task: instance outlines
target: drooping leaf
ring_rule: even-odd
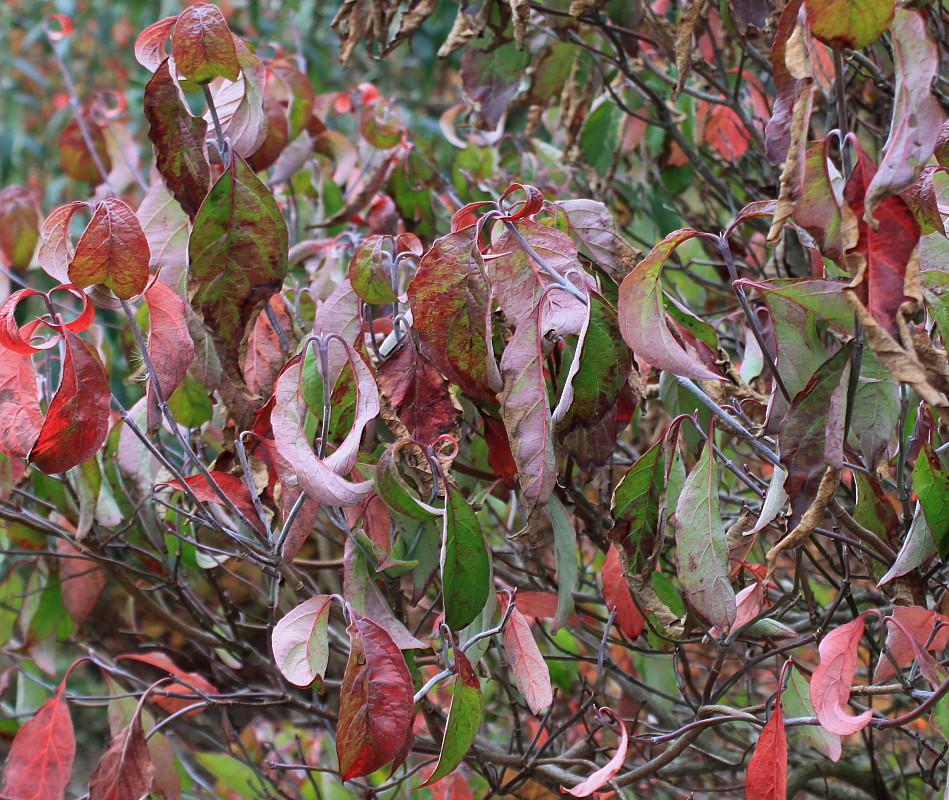
[[[42,427],[28,457],[33,466],[48,474],[61,473],[93,457],[105,441],[109,430],[111,392],[105,371],[92,345],[66,330],[63,334],[65,353],[60,384],[48,406]]]
[[[136,212],[150,249],[150,267],[161,280],[173,288],[177,288],[181,283],[181,279],[187,270],[188,241],[190,232],[189,218],[169,192],[163,181],[155,181],[149,188]]]
[[[230,148],[241,157],[248,158],[257,152],[267,138],[268,122],[264,105],[266,70],[259,58],[253,54],[243,40],[235,36],[233,42],[242,76],[235,82],[222,84],[214,96],[224,138],[230,139]]]
[[[65,696],[65,681],[57,687],[54,693],[18,731],[10,748],[4,767],[3,795],[18,800],[63,800],[66,787],[70,782],[75,751],[75,740],[73,726]]]
[[[68,539],[57,539],[56,552],[65,556],[59,563],[59,570],[62,583],[61,589],[63,606],[75,623],[80,624],[89,618],[107,582],[107,575],[101,566],[81,554]]]
[[[780,689],[771,715],[760,734],[747,768],[745,787],[745,800],[785,800],[787,793],[788,761],[787,739],[785,731]]]
[[[180,98],[179,90],[170,73],[169,61],[165,59],[157,69],[145,88],[144,101],[144,113],[149,125],[148,136],[154,147],[156,155],[156,167],[169,191],[189,217],[194,218],[207,194],[210,181],[210,170],[205,150],[205,141],[209,124],[201,118],[192,116]]]
[[[674,338],[667,322],[660,277],[666,261],[678,245],[698,235],[693,229],[683,229],[670,234],[649,253],[626,277],[620,286],[618,303],[619,325],[624,339],[636,356],[644,359],[656,368],[687,378],[706,380],[720,380],[721,376],[710,370]]]
[[[170,714],[177,712],[201,700],[200,695],[193,693],[197,690],[203,694],[218,694],[218,689],[199,673],[186,671],[177,665],[171,658],[161,651],[142,653],[128,653],[117,656],[115,661],[130,660],[150,665],[178,679],[178,681],[161,685],[159,689],[149,694],[149,700]],[[193,711],[188,714],[197,713]]]
[[[457,674],[454,685],[443,739],[437,764],[433,772],[422,786],[428,786],[449,775],[461,763],[474,741],[481,726],[483,714],[483,701],[480,681],[464,651],[456,647],[453,652]]]
[[[103,181],[103,176],[88,147],[77,119],[72,116],[61,133],[59,141],[60,165],[64,173],[75,180],[96,185]],[[89,110],[84,109],[80,112],[83,119],[86,131],[96,155],[106,174],[110,172],[112,165],[107,143],[102,128]]]
[[[178,294],[162,281],[154,281],[145,293],[149,311],[148,353],[156,374],[161,394],[166,402],[184,378],[194,358],[195,350],[188,328],[184,304]],[[149,399],[148,422],[149,430],[157,430],[161,423],[157,397],[154,388],[149,380],[147,395]]]
[[[176,15],[163,18],[147,26],[137,37],[134,47],[134,52],[136,60],[153,74],[167,57],[165,47],[167,40],[178,17]]]
[[[558,215],[557,227],[572,236],[577,244],[580,252],[606,271],[619,283],[634,266],[633,259],[639,254],[617,231],[613,217],[609,210],[602,202],[588,199],[570,199],[555,202],[554,206],[563,214],[564,223]]]
[[[287,272],[288,228],[274,197],[240,156],[235,156],[228,168],[216,182],[202,204],[195,220],[189,244],[190,265],[188,291],[190,300],[211,333],[225,369],[237,372],[250,330],[260,310],[281,287]]]
[[[408,296],[414,319],[414,328],[434,364],[454,383],[467,393],[480,400],[494,401],[502,385],[491,343],[491,313],[484,261],[475,243],[475,226],[438,238],[422,257],[417,271],[408,288]]]
[[[442,510],[420,500],[402,476],[399,470],[396,458],[399,449],[409,442],[406,440],[398,440],[383,451],[378,460],[375,477],[375,485],[379,496],[390,509],[397,514],[416,520],[430,520],[442,516]]]
[[[466,500],[456,488],[448,486],[444,519],[441,565],[445,611],[445,623],[453,630],[462,630],[482,612],[490,590],[489,579],[490,570],[488,553],[477,517]]]
[[[805,0],[808,21],[812,34],[826,44],[833,47],[860,50],[875,41],[890,25],[894,17],[895,5],[894,0]]]
[[[895,98],[889,134],[883,149],[883,159],[867,190],[865,213],[872,216],[883,197],[900,192],[910,186],[916,179],[920,170],[933,153],[945,115],[930,88],[939,68],[939,58],[936,44],[929,38],[923,18],[918,10],[896,10],[891,27],[896,77]]]
[[[737,611],[735,594],[728,579],[728,545],[720,513],[718,472],[711,445],[707,443],[697,463],[688,476],[679,496],[675,523],[676,555],[679,580],[691,605],[707,620],[721,630],[731,627],[735,622]]]
[[[624,635],[634,641],[643,630],[644,620],[629,590],[618,548],[614,543],[610,548],[603,563],[600,576],[603,596],[607,609],[616,612],[615,622]]]
[[[828,137],[806,149],[801,175],[800,194],[792,215],[793,221],[813,237],[821,252],[839,264],[844,265],[844,254],[857,244],[858,232],[856,215],[848,203],[844,203],[830,175],[831,164],[829,151],[833,138]],[[837,173],[838,183],[844,179]]]
[[[480,50],[474,47],[466,48],[462,58],[460,73],[465,92],[478,111],[479,126],[486,130],[493,130],[506,110],[508,104],[517,92],[527,61],[527,53],[517,49],[513,41],[488,50]]]
[[[614,490],[611,506],[615,523],[609,537],[623,548],[634,570],[641,571],[653,553],[660,509],[664,492],[664,469],[663,444],[660,440],[648,450],[629,468]]]
[[[143,730],[140,714],[136,713],[124,728],[112,739],[89,779],[89,800],[139,800],[151,792],[154,781],[155,770]]]
[[[538,309],[523,319],[505,348],[501,361],[501,370],[504,380],[504,388],[501,399],[501,415],[506,428],[514,460],[517,466],[519,483],[525,499],[528,514],[537,506],[547,502],[556,482],[556,465],[552,432],[552,420],[544,373],[544,336],[539,323],[542,309]]]
[[[815,712],[810,700],[808,682],[802,673],[792,666],[787,686],[782,695],[784,710],[788,717],[815,717]],[[832,761],[837,762],[842,754],[840,736],[829,732],[820,725],[817,724],[792,728],[795,734]]]
[[[12,268],[23,271],[30,265],[39,237],[39,229],[40,223],[37,210],[36,197],[25,187],[11,184],[0,191],[0,248]]]
[[[172,51],[178,71],[193,83],[202,84],[210,82],[214,78],[220,76],[236,82],[240,70],[232,34],[220,10],[214,4],[200,3],[186,8],[177,18],[172,36]]]
[[[511,612],[503,632],[503,642],[506,656],[513,672],[516,686],[524,697],[532,713],[537,714],[553,702],[552,686],[548,667],[535,641],[528,621],[515,607]]]
[[[949,617],[919,606],[895,606],[891,615],[901,623],[902,627],[888,624],[885,645],[886,652],[881,653],[873,677],[873,683],[881,683],[892,677],[896,672],[893,661],[901,668],[906,666],[916,658],[917,647],[929,652],[944,650],[949,641]],[[915,644],[907,639],[906,632],[915,640]]]
[[[791,146],[791,127],[794,103],[802,88],[806,88],[805,82],[792,75],[788,67],[786,58],[788,41],[795,30],[802,0],[792,0],[782,10],[776,29],[771,48],[771,61],[776,92],[771,116],[765,130],[765,153],[771,163],[777,165],[785,161]]]
[[[819,644],[820,662],[812,676],[810,683],[810,698],[822,726],[833,734],[848,735],[860,731],[870,722],[873,712],[869,709],[857,716],[845,711],[850,698],[850,690],[857,666],[859,642],[865,628],[865,615],[861,614],[855,619],[827,633]]]
[[[612,709],[604,707],[599,710],[600,714],[606,713],[619,726],[620,739],[617,750],[606,765],[589,776],[579,784],[571,788],[561,787],[561,791],[575,797],[587,797],[603,788],[622,768],[625,761],[628,745],[628,735],[625,723]]]
[[[573,594],[579,586],[579,574],[577,560],[577,535],[567,510],[556,496],[552,495],[548,503],[548,512],[550,516],[554,537],[554,547],[557,587],[557,606],[551,630],[555,632],[566,624],[574,613],[575,605]]]
[[[43,423],[43,415],[40,408],[37,382],[31,355],[27,353],[19,353],[6,348],[0,348],[0,418],[5,421],[0,431],[0,452],[12,457],[26,457],[36,441]]]
[[[317,595],[301,603],[278,621],[274,627],[271,637],[274,659],[283,676],[291,683],[305,688],[324,677],[329,657],[328,626],[331,598],[327,595]]]
[[[913,471],[913,489],[917,496],[928,527],[939,554],[945,557],[949,552],[949,506],[945,501],[949,487],[949,475],[942,460],[927,442],[918,456]]]
[[[340,776],[345,780],[370,774],[399,755],[411,730],[413,715],[413,683],[403,656],[390,637],[379,625],[351,610],[351,622],[347,631],[350,637],[350,652],[342,682],[336,744]]]
[[[897,578],[907,574],[922,565],[937,553],[936,545],[921,505],[917,503],[912,522],[895,561],[887,573],[878,582],[881,586]]]
[[[69,283],[68,269],[73,257],[75,249],[69,234],[69,226],[74,213],[87,205],[82,202],[74,202],[58,208],[51,212],[42,225],[40,231],[41,242],[38,257],[40,264],[47,273],[62,283]]]

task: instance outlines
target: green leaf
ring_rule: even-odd
[[[614,490],[611,507],[615,523],[609,537],[625,550],[632,572],[640,573],[653,553],[664,489],[664,459],[661,440],[647,450],[629,469]]]
[[[552,631],[556,631],[564,626],[575,609],[573,592],[577,590],[579,579],[577,559],[578,544],[576,532],[570,517],[560,500],[555,496],[551,496],[548,506],[554,537],[555,564],[558,595],[556,611],[551,625]]]
[[[423,786],[430,785],[451,773],[462,761],[473,743],[481,726],[483,715],[483,700],[480,682],[469,660],[463,651],[456,647],[454,651],[455,666],[457,673],[438,762],[434,771]]]
[[[400,473],[396,460],[397,451],[410,440],[402,439],[385,449],[378,461],[375,476],[376,491],[392,512],[416,520],[430,520],[442,517],[442,510],[421,501],[415,495]]]
[[[211,419],[213,414],[213,409],[211,401],[203,384],[188,372],[181,383],[174,391],[168,400],[169,407],[178,423],[190,428],[198,427]]]
[[[392,287],[392,271],[394,260],[394,246],[391,237],[374,235],[361,240],[349,263],[349,277],[354,290],[365,302],[375,305],[390,303],[396,300],[397,296]]]
[[[874,42],[891,25],[895,11],[895,0],[805,0],[808,21],[812,35],[829,46],[841,49],[859,50]]]
[[[188,297],[210,331],[223,366],[232,375],[239,375],[240,354],[259,312],[282,286],[287,273],[288,229],[274,197],[240,156],[234,155],[232,162],[211,189],[198,211],[189,243],[190,267],[188,285]]]
[[[449,487],[446,500],[441,564],[446,624],[453,630],[460,630],[470,624],[482,611],[487,601],[489,590],[489,558],[480,525],[474,512],[463,496],[454,487]]]
[[[652,572],[651,581],[654,591],[661,602],[677,617],[683,617],[686,612],[686,608],[678,591],[669,577],[657,570]]]
[[[935,452],[930,444],[925,444],[921,453],[917,458],[913,473],[913,489],[918,498],[939,554],[945,558],[949,553],[949,503],[945,502],[949,494],[949,476],[940,458]]]

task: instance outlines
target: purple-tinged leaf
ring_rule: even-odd
[[[804,82],[794,77],[787,66],[786,57],[788,41],[795,29],[803,0],[790,0],[782,11],[777,26],[771,49],[771,60],[776,93],[771,117],[766,126],[765,133],[765,152],[769,162],[775,165],[781,164],[787,157],[791,144],[791,126],[793,106],[798,95],[805,87]]]
[[[184,303],[176,292],[162,281],[154,281],[145,293],[149,311],[148,353],[156,374],[162,396],[166,402],[184,378],[194,358],[195,350],[188,328]],[[161,424],[161,416],[154,387],[150,380],[147,387],[148,405],[148,429],[155,432]]]
[[[126,726],[112,739],[89,779],[89,800],[137,800],[148,795],[153,787],[155,771],[142,725],[140,713],[135,713]]]

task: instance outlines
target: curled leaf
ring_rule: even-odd
[[[827,633],[819,645],[820,662],[813,674],[810,684],[810,697],[821,725],[833,734],[846,735],[858,732],[868,725],[873,713],[870,709],[856,716],[846,712],[852,682],[857,666],[859,642],[865,627],[865,613],[855,619]]]

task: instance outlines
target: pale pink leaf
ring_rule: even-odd
[[[819,646],[820,662],[812,676],[810,684],[810,697],[820,724],[829,731],[841,735],[854,734],[866,727],[872,717],[872,711],[868,710],[858,715],[851,714],[845,710],[850,698],[851,686],[857,668],[859,643],[865,627],[865,613],[855,619],[837,628],[825,635]]]
[[[548,667],[535,641],[528,620],[515,608],[511,613],[503,632],[503,641],[506,655],[514,674],[516,686],[524,697],[531,711],[536,715],[553,702],[552,686]]]
[[[589,776],[579,784],[571,788],[560,787],[564,793],[577,797],[586,797],[603,788],[622,768],[625,761],[628,745],[628,734],[624,722],[611,709],[604,707],[599,711],[606,712],[618,723],[620,738],[616,751],[611,759],[606,765]]]
[[[327,595],[318,595],[310,598],[297,606],[275,624],[271,637],[272,647],[275,661],[280,671],[289,682],[297,686],[306,687],[323,678],[329,658],[328,625],[331,597]]]

